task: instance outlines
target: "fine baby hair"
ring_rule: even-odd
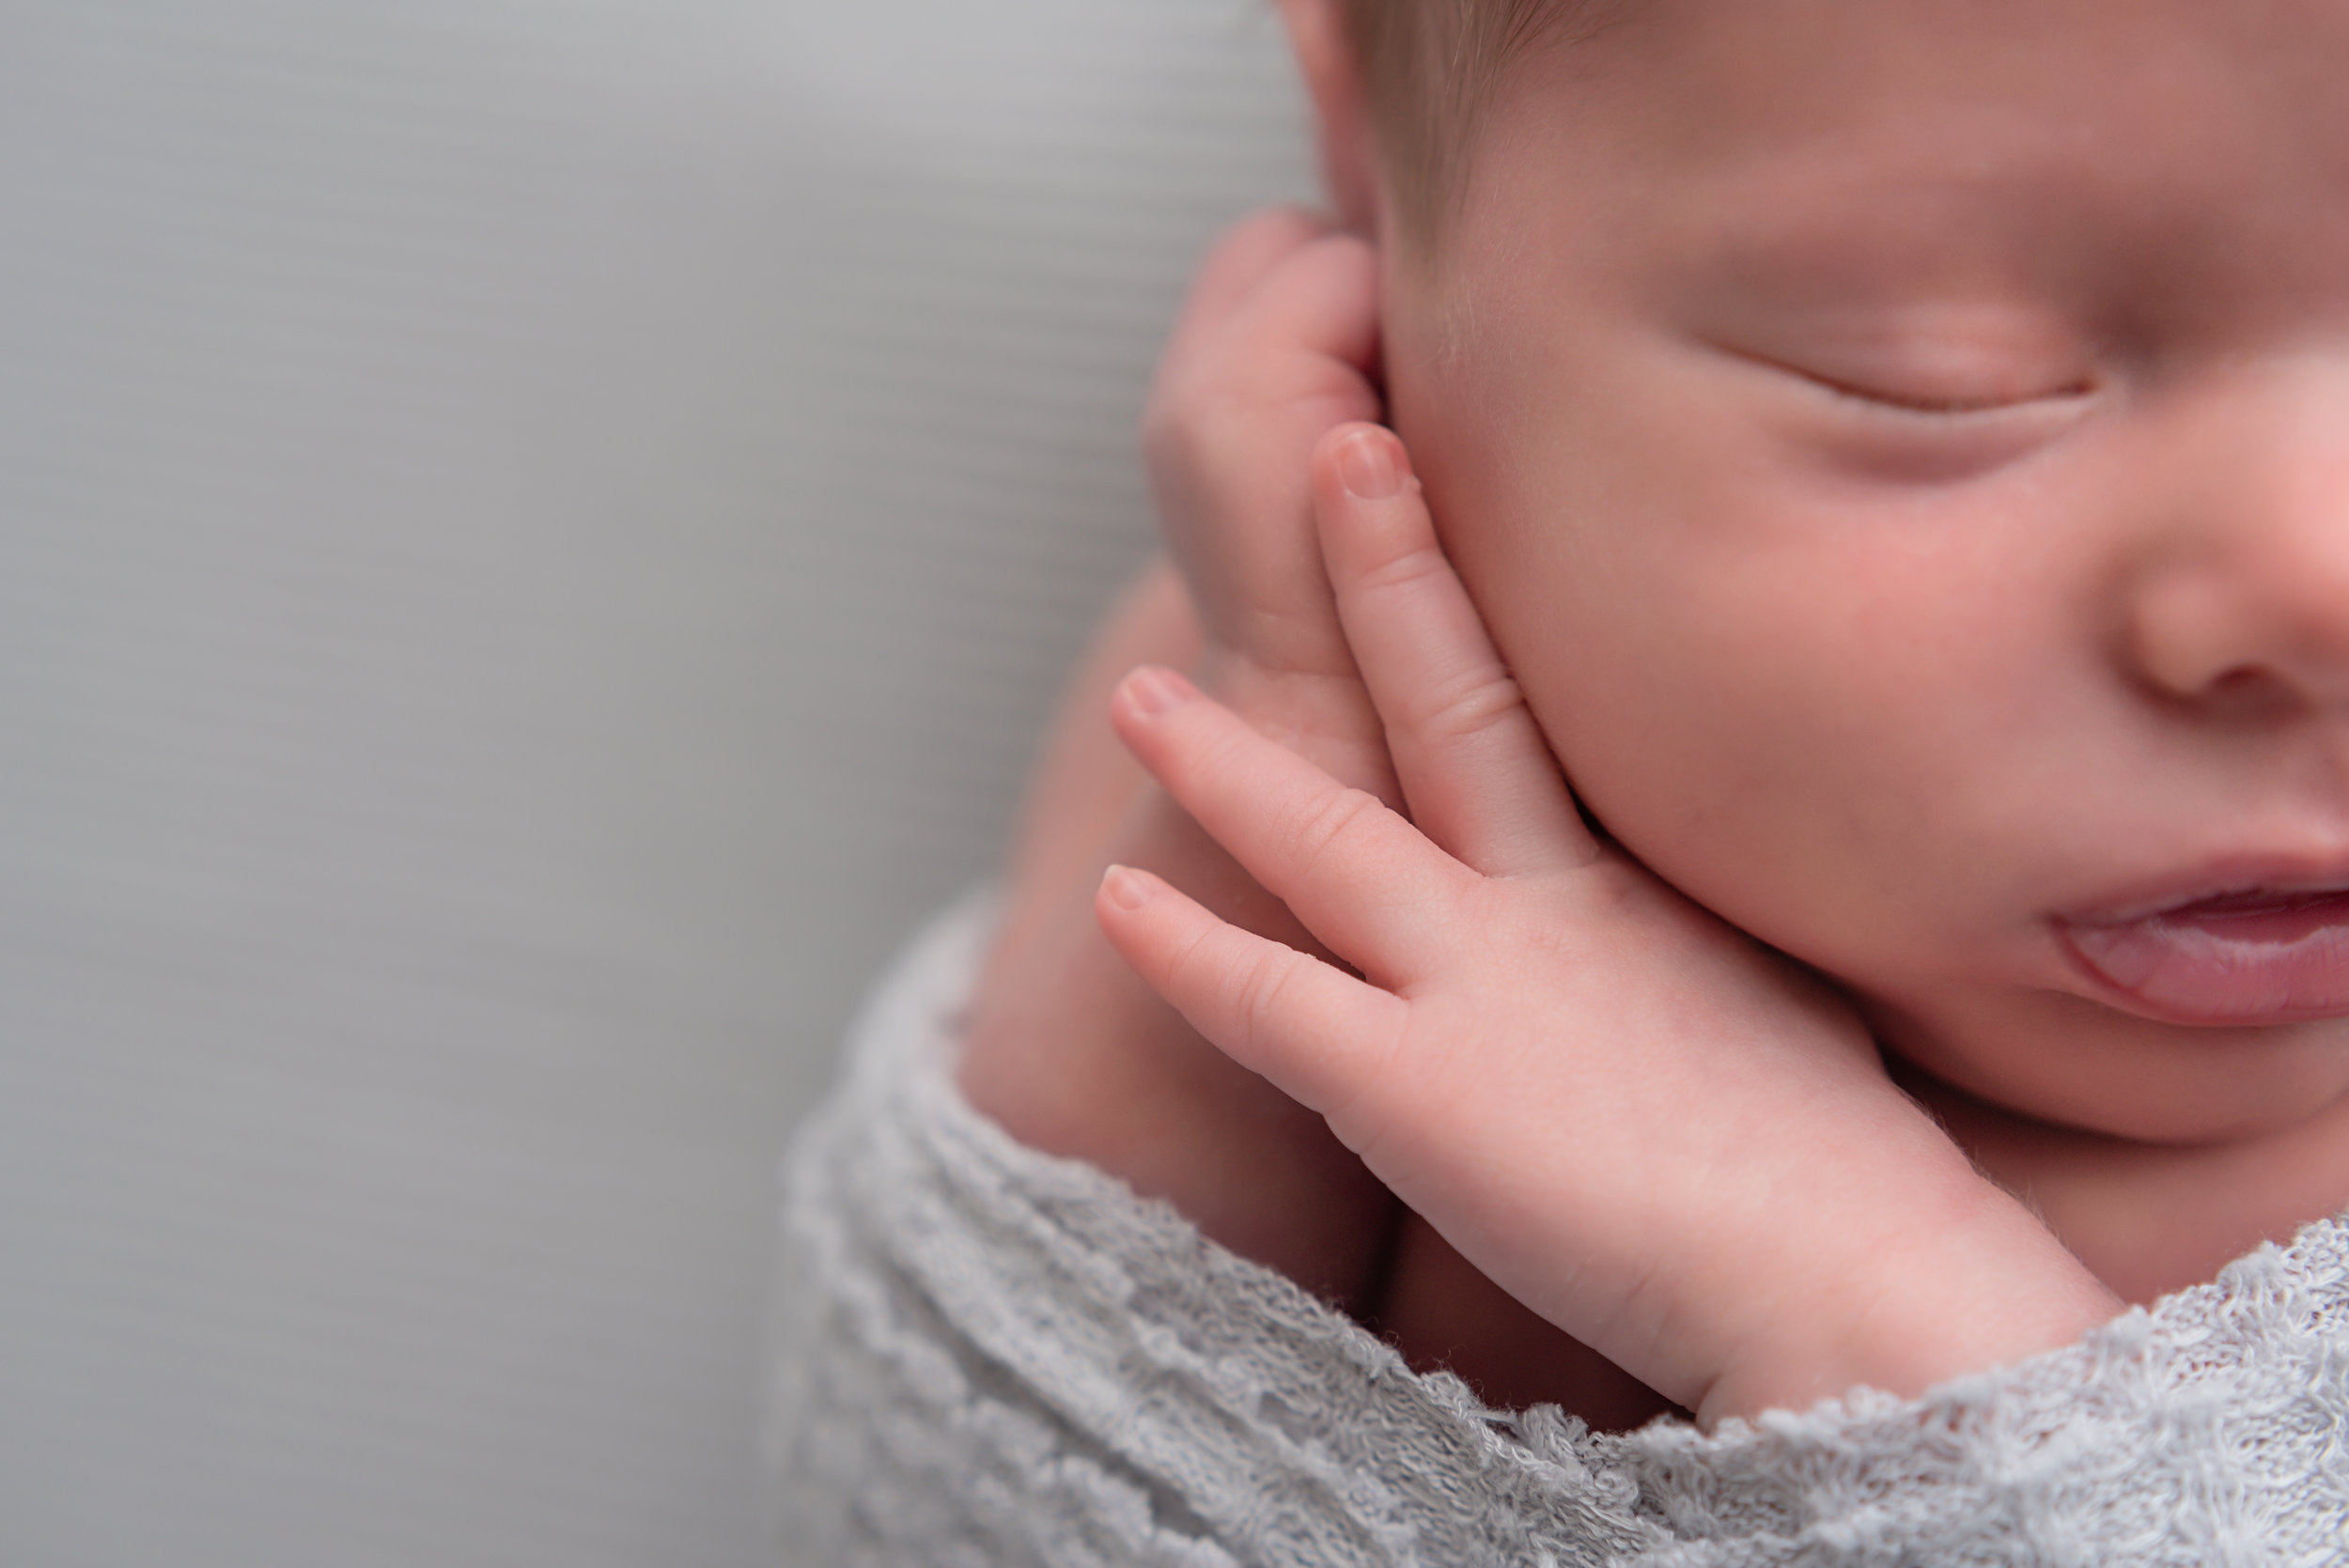
[[[1595,13],[1624,2],[1615,0],[1344,0],[1340,39],[1317,38],[1323,20],[1309,14],[1294,17],[1310,70],[1316,52],[1342,45],[1348,53],[1377,136],[1389,184],[1413,232],[1431,236],[1439,221],[1444,193],[1455,185],[1459,163],[1473,137],[1476,116],[1510,61],[1546,34],[1593,22]]]

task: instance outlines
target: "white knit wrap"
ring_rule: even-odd
[[[1389,1347],[1285,1280],[1218,1248],[1176,1214],[1089,1167],[1027,1151],[959,1100],[948,1072],[957,1019],[989,929],[976,902],[943,917],[914,948],[858,1027],[847,1082],[801,1134],[790,1164],[773,1439],[786,1560],[816,1565],[1419,1565],[2081,1564],[2329,1564],[2349,1562],[2349,1238],[2330,1220],[2232,1264],[2217,1281],[2126,1315],[2071,1347],[1906,1401],[1871,1393],[1703,1433],[1664,1421],[1624,1437],[1592,1434],[1554,1408],[1492,1412],[1453,1376],[1414,1374]]]

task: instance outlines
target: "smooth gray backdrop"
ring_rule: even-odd
[[[919,916],[987,870],[1059,670],[1147,536],[1129,431],[1148,364],[1197,251],[1230,216],[1311,186],[1275,27],[1249,0],[0,0],[0,1562],[27,1568],[740,1565],[788,1557],[760,1524],[755,1434],[776,1156],[862,986]]]

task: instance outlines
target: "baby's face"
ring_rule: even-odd
[[[1646,0],[1609,31],[1531,58],[1496,104],[1437,270],[1390,269],[1388,349],[1395,412],[1435,498],[1449,547],[1585,802],[1641,860],[1729,920],[1845,983],[1891,1046],[1960,1087],[2026,1113],[2138,1138],[2199,1139],[2285,1126],[2349,1094],[2349,0]]]

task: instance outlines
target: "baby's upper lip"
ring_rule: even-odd
[[[2349,852],[2327,855],[2240,855],[2213,860],[2195,871],[2139,885],[2111,898],[2060,914],[2062,924],[2082,926],[2120,925],[2152,918],[2195,911],[2217,914],[2349,894]]]

